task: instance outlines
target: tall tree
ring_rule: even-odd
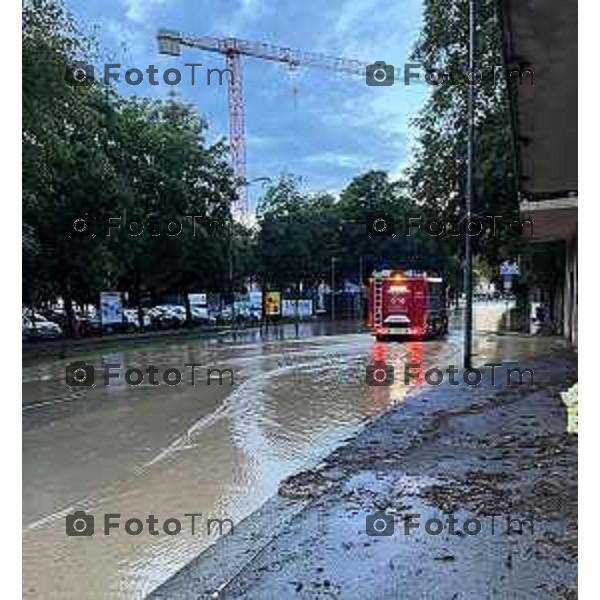
[[[221,141],[211,146],[204,139],[206,124],[191,108],[173,99],[166,102],[122,98],[110,87],[97,85],[77,85],[68,75],[73,64],[89,56],[93,45],[81,32],[58,0],[31,0],[23,6],[23,208],[24,300],[31,304],[61,296],[72,322],[72,299],[80,303],[96,301],[101,290],[117,288],[139,298],[142,290],[163,293],[184,293],[195,287],[219,286],[226,278],[230,236],[222,235],[231,219],[231,204],[236,200],[232,173],[226,161],[226,147]],[[166,231],[165,225],[180,221],[182,232]]]
[[[469,0],[425,0],[423,26],[413,56],[431,76],[430,95],[421,113],[414,122],[417,134],[417,144],[409,179],[411,195],[429,213],[450,223],[463,225],[460,231],[464,233],[464,204],[466,176],[467,138],[467,93],[469,85],[476,85],[475,213],[481,225],[481,233],[472,237],[476,253],[496,266],[501,255],[515,255],[522,246],[518,228],[511,228],[507,225],[518,217],[513,146],[510,125],[510,118],[502,65],[501,33],[496,2],[492,0],[478,2],[476,62],[476,73],[468,73]],[[464,236],[442,237],[443,251],[449,256],[461,256]],[[479,227],[473,226],[472,233],[479,233]],[[493,214],[498,217],[494,228]]]

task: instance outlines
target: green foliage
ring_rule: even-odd
[[[357,281],[360,275],[366,277],[373,269],[385,266],[435,270],[442,273],[448,271],[450,260],[436,252],[436,239],[415,227],[408,231],[409,218],[421,217],[424,223],[423,211],[410,199],[402,182],[391,181],[385,172],[371,171],[353,179],[337,198],[327,194],[305,194],[300,191],[300,181],[290,176],[284,176],[268,189],[259,208],[259,229],[257,237],[257,251],[259,263],[265,278],[278,286],[299,281],[314,283],[329,278],[332,260],[336,259],[336,271],[341,282],[346,277]],[[372,237],[367,234],[367,223],[374,214],[384,214],[394,218],[397,233],[393,236]]]
[[[224,225],[231,221],[230,207],[235,198],[232,173],[226,161],[226,147],[221,143],[209,147],[204,140],[206,124],[191,108],[172,99],[166,102],[122,98],[106,86],[70,87],[64,77],[69,64],[90,56],[93,44],[81,34],[61,3],[53,0],[38,0],[26,3],[23,10],[23,206],[24,301],[31,304],[61,296],[67,301],[96,302],[100,290],[116,288],[138,294],[140,290],[182,292],[196,288],[217,290],[225,280],[228,239]],[[73,221],[81,217],[95,226],[95,236],[74,237]],[[180,235],[167,236],[163,225],[176,218],[184,224]],[[126,224],[138,218],[146,225],[141,236],[128,235]],[[149,234],[148,220],[154,218],[163,226],[159,236]],[[108,222],[120,222],[120,231],[104,229]]]
[[[433,86],[426,105],[414,123],[417,130],[417,146],[409,176],[410,191],[415,200],[437,218],[457,223],[464,215],[467,144],[467,103],[468,31],[469,23],[468,0],[426,0],[424,7],[424,24],[413,56],[428,70],[437,69],[447,74],[440,85]],[[497,5],[493,0],[478,2],[476,64],[482,78],[476,86],[475,193],[474,212],[483,218],[483,234],[472,237],[475,253],[497,270],[499,257],[517,255],[522,247],[522,239],[518,232],[509,228],[507,223],[519,218],[515,180],[513,145],[505,84],[500,67],[503,63]],[[463,236],[443,238],[442,243],[448,256],[462,255]],[[497,229],[493,228],[492,215],[500,216]]]

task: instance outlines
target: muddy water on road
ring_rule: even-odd
[[[425,366],[460,365],[461,331],[456,327],[445,341],[380,344],[364,333],[243,344],[231,339],[191,342],[145,351],[135,350],[94,357],[93,364],[121,363],[120,381],[72,391],[64,382],[66,360],[24,369],[23,496],[23,575],[25,595],[32,597],[138,598],[144,596],[215,540],[218,534],[206,532],[206,518],[231,518],[235,525],[276,492],[279,480],[316,462],[370,418],[405,400],[408,389],[400,375],[392,387],[368,387],[365,382],[365,365],[374,360],[385,360],[401,368],[402,362],[422,362]],[[180,368],[185,378],[178,386],[125,385],[122,374],[129,367],[143,368],[154,363],[161,374],[166,368]],[[186,362],[235,371],[234,386],[198,379],[192,387]],[[68,537],[65,532],[66,515],[82,509],[94,515],[94,537]],[[487,306],[477,311],[481,330],[494,330],[503,306]],[[479,357],[499,358],[493,335],[479,335]],[[104,536],[104,513],[120,513],[120,527]],[[139,518],[145,527],[140,535],[128,535],[124,530],[126,519]],[[161,524],[171,517],[183,523],[179,535],[165,535]],[[145,519],[155,514],[157,535],[150,535]],[[515,345],[510,360],[533,350]],[[191,518],[184,513],[203,513],[195,518],[196,535],[191,536]]]

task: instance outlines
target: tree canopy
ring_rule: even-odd
[[[23,202],[24,302],[33,303],[61,295],[66,301],[95,302],[101,289],[116,289],[138,293],[141,289],[159,292],[184,291],[199,286],[210,289],[221,287],[226,272],[227,236],[211,224],[231,222],[231,207],[236,198],[233,176],[227,160],[227,148],[222,142],[209,146],[204,139],[206,124],[193,108],[172,98],[165,102],[138,98],[123,98],[108,86],[71,86],[65,76],[74,61],[85,59],[92,45],[80,32],[61,4],[50,0],[27,2],[23,9]],[[165,225],[174,220],[183,224],[180,234],[169,234]],[[88,227],[82,236],[76,234],[74,222]],[[143,235],[133,229],[136,221],[144,227]]]

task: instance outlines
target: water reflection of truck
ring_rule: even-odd
[[[426,273],[412,271],[385,270],[374,273],[369,281],[368,296],[368,324],[372,334],[379,340],[404,337],[440,337],[448,332],[448,323],[446,293],[446,288],[442,278],[430,276]]]

